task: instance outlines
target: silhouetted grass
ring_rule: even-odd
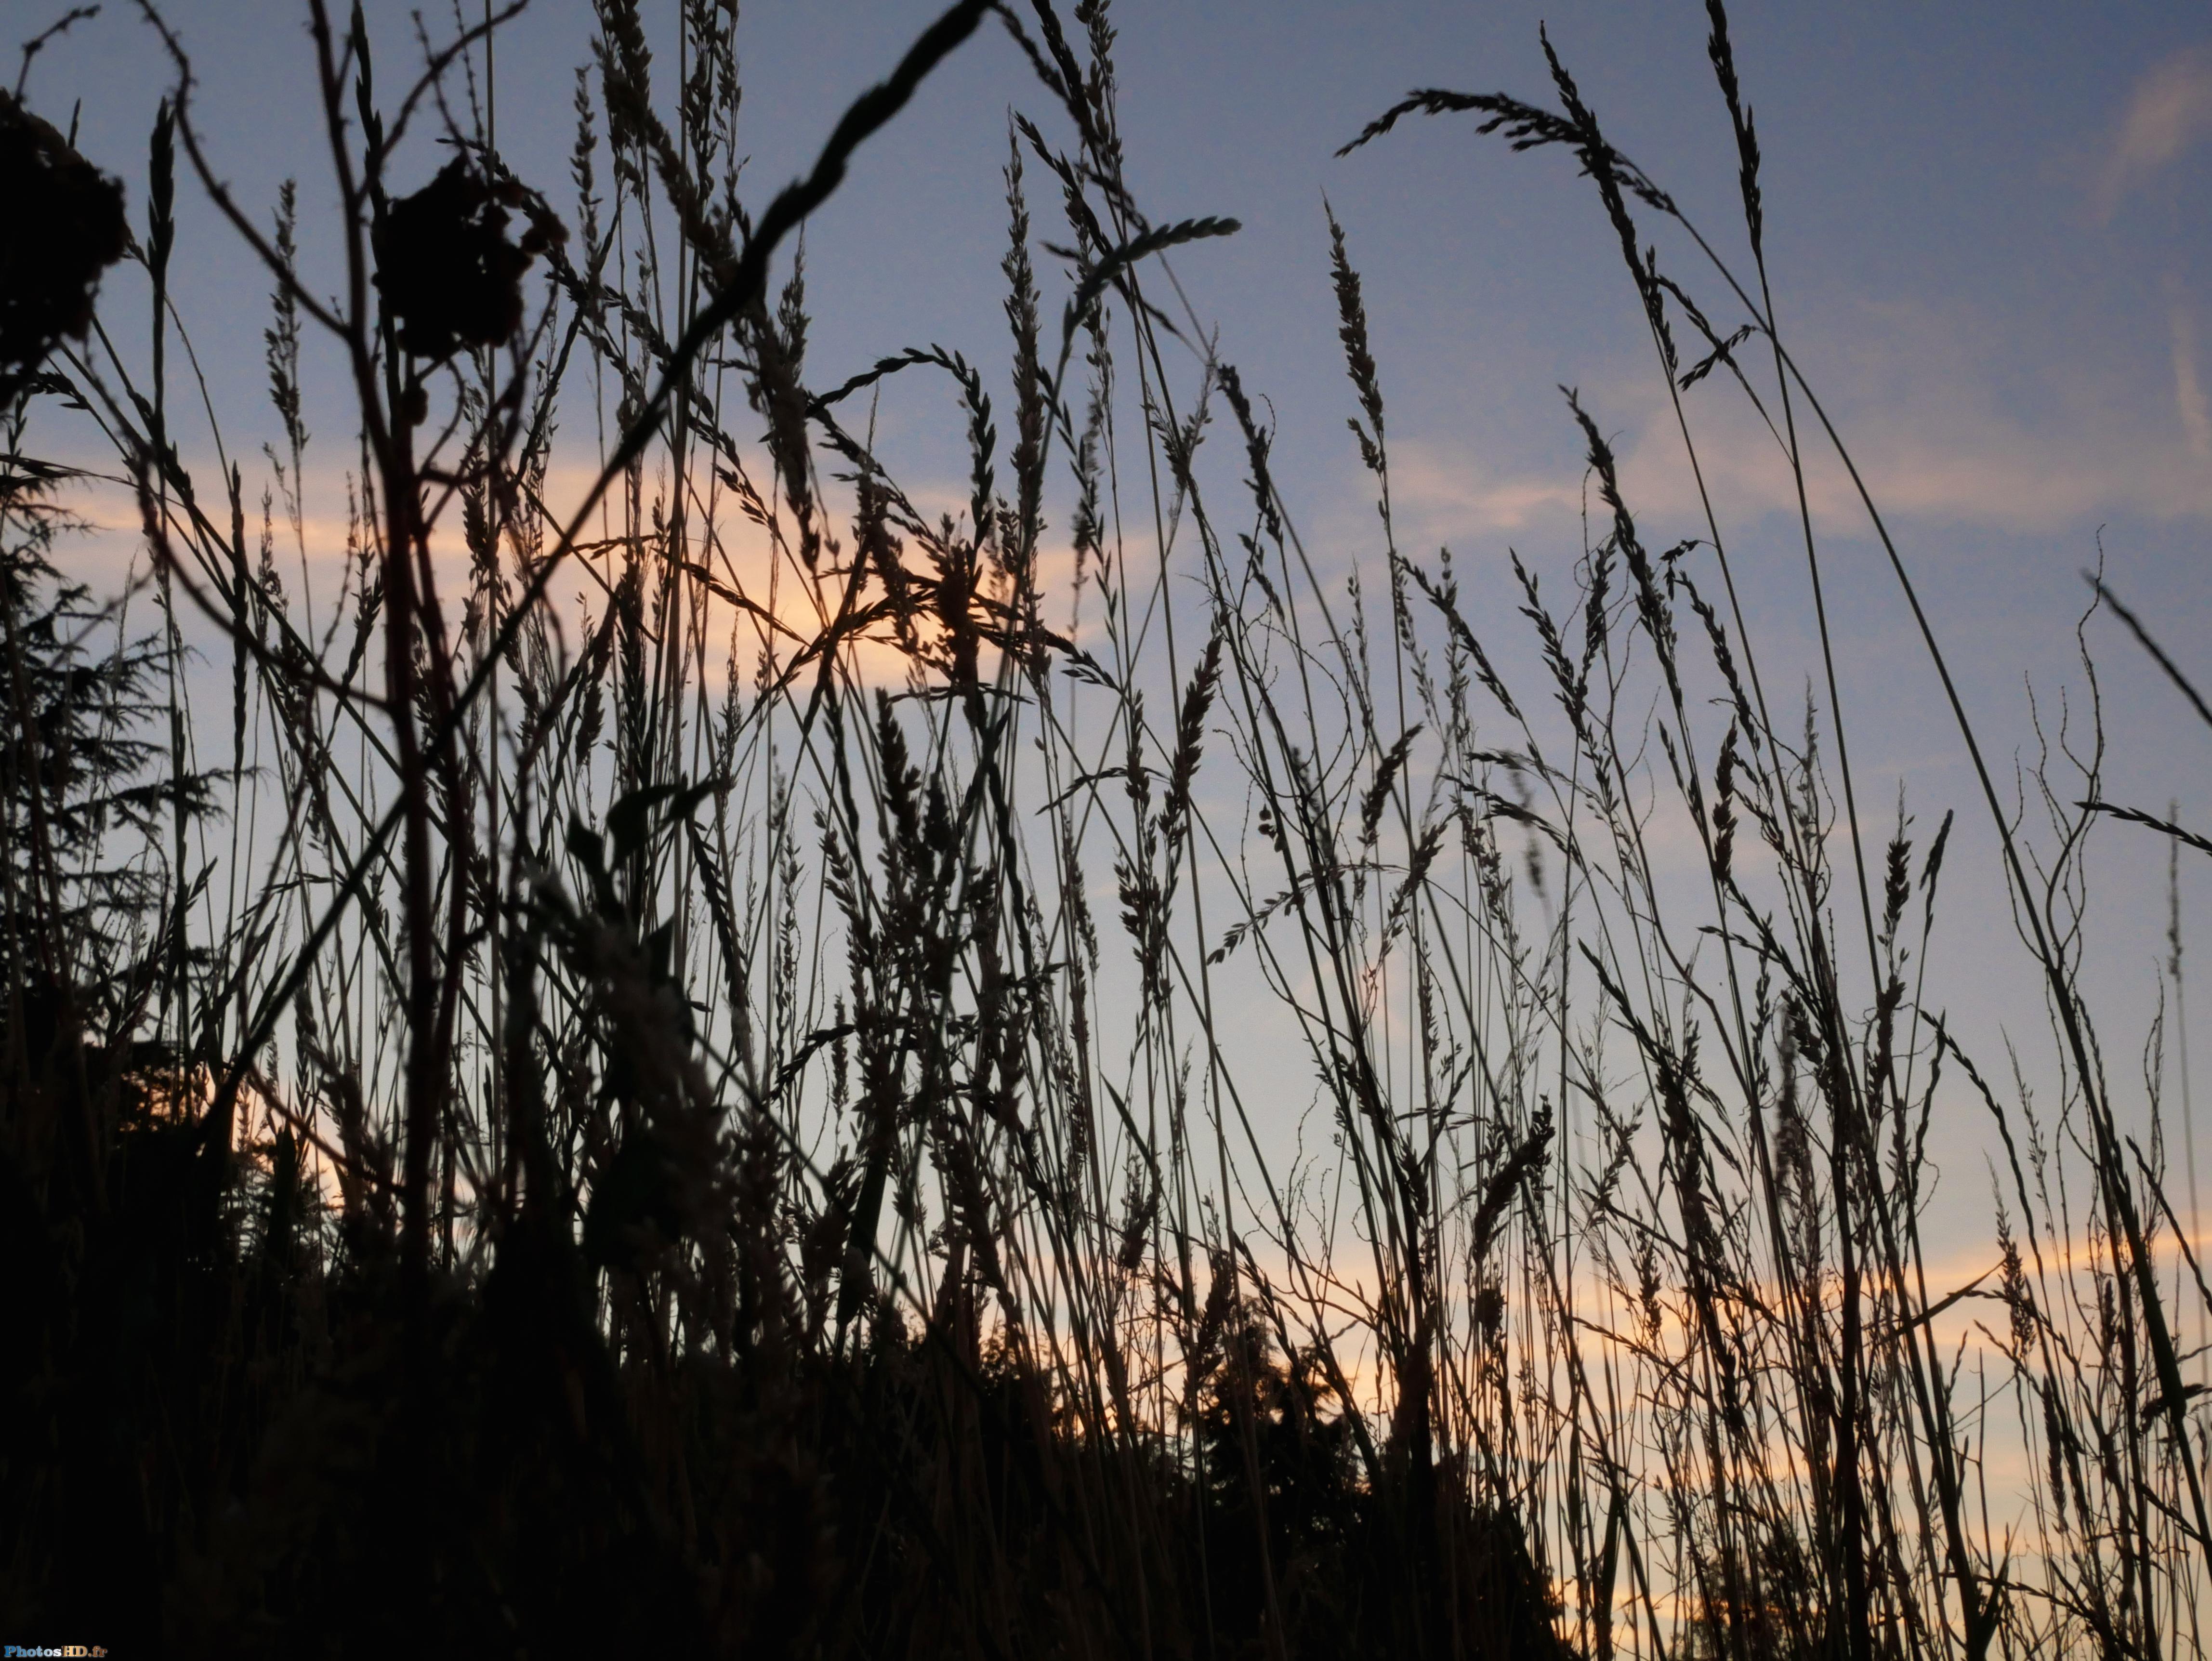
[[[1376,490],[1382,548],[1346,583],[1309,551],[1243,377],[1180,326],[1158,259],[1235,222],[1148,219],[1124,182],[1108,8],[956,4],[844,118],[811,172],[755,216],[742,207],[732,14],[683,0],[658,58],[635,0],[599,0],[567,185],[497,147],[475,69],[495,17],[380,81],[365,27],[307,3],[337,209],[320,222],[233,200],[205,153],[188,61],[153,124],[143,227],[108,236],[114,187],[14,100],[0,100],[0,183],[11,228],[82,209],[81,259],[5,273],[0,774],[7,998],[0,1020],[0,1224],[6,1239],[0,1626],[190,1653],[1655,1657],[2201,1655],[2206,1419],[2174,1329],[2203,1285],[2149,1153],[2122,1129],[2079,975],[2082,837],[2099,811],[2193,835],[2100,798],[2101,728],[2062,733],[2032,782],[2046,835],[1999,793],[1953,697],[1985,800],[1932,836],[1866,819],[1845,738],[1806,467],[1844,450],[1772,319],[1758,143],[1717,0],[1709,47],[1741,164],[1741,260],[1616,149],[1555,56],[1556,102],[1419,91],[1366,130],[1462,113],[1516,147],[1571,150],[1614,230],[1704,495],[1694,387],[1748,398],[1796,486],[1827,703],[1784,709],[1741,616],[1718,510],[1662,549],[1636,516],[1597,414],[1566,400],[1586,447],[1595,540],[1555,573],[1511,563],[1539,678],[1511,684],[1452,563],[1399,545],[1384,388],[1347,228],[1328,222],[1355,446]],[[816,340],[791,234],[987,14],[1015,35],[1049,114],[1015,119],[1005,174],[1009,386],[960,351]],[[273,287],[265,363],[283,444],[208,470],[190,461],[167,271],[179,151]],[[2056,1070],[2000,1094],[1923,971],[1944,862],[1996,853],[2046,988]],[[107,608],[56,569],[71,502],[118,485],[34,459],[71,420],[105,436],[142,518],[148,580]],[[1945,1285],[1923,1244],[1938,1094],[1989,1116],[1995,1269]],[[927,378],[969,452],[962,512],[926,512],[874,453],[872,401]],[[303,340],[342,364],[357,430],[307,431]],[[1659,264],[1656,233],[1696,256],[1711,305]],[[1328,1135],[1310,1147],[1279,1095],[1295,1076]],[[345,273],[334,298],[296,274],[309,244]],[[1939,636],[1866,499],[1939,672]],[[1026,192],[1042,178],[1063,222],[1041,237]]]

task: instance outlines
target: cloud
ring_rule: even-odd
[[[1796,344],[1877,506],[1891,520],[2033,534],[2124,514],[2162,522],[2212,520],[2212,417],[2191,315],[2178,305],[2172,318],[2172,390],[2123,366],[2020,344],[2018,326],[1961,302],[1870,302]],[[1553,444],[1530,444],[1526,430],[1473,434],[1466,440],[1399,439],[1394,446],[1394,500],[1410,541],[1475,545],[1480,538],[1580,538],[1582,444],[1561,410]],[[1705,511],[1670,405],[1648,371],[1623,359],[1585,386],[1583,399],[1620,457],[1625,494],[1650,539],[1698,533]],[[1705,483],[1727,532],[1767,514],[1796,514],[1797,488],[1776,440],[1733,386],[1715,377],[1687,399]],[[1806,486],[1814,520],[1832,530],[1864,527],[1857,491],[1801,403],[1797,414],[1808,464]]]
[[[1421,441],[1401,441],[1392,463],[1392,496],[1401,512],[1412,514],[1425,535],[1432,528],[1448,531],[1459,525],[1510,533],[1580,513],[1582,505],[1581,479],[1571,466],[1544,477],[1505,475],[1480,461],[1454,454],[1449,447]]]
[[[2212,403],[2198,372],[2193,313],[2179,303],[2172,309],[2172,356],[2177,411],[2191,452],[2199,462],[2212,465]]]
[[[2174,53],[2142,76],[2131,94],[2100,182],[2097,200],[2100,216],[2109,216],[2123,196],[2137,182],[2175,160],[2212,129],[2212,47],[2195,46]]]

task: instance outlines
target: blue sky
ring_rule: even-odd
[[[1771,259],[1784,328],[1865,467],[2000,763],[2033,743],[2025,688],[2080,687],[2072,632],[2101,528],[2109,576],[2183,660],[2212,678],[2208,532],[2212,532],[2212,12],[2137,3],[1740,3],[1732,12],[1739,62],[1764,143]],[[1462,118],[1417,122],[1346,160],[1333,151],[1410,87],[1512,91],[1548,102],[1540,19],[1613,137],[1736,253],[1734,156],[1696,3],[1127,3],[1118,6],[1122,120],[1133,186],[1156,219],[1224,213],[1244,222],[1238,237],[1181,252],[1176,275],[1279,422],[1278,467],[1311,541],[1346,569],[1375,542],[1369,491],[1342,423],[1353,408],[1334,338],[1322,198],[1334,204],[1363,273],[1390,418],[1403,538],[1413,551],[1450,544],[1476,597],[1498,601],[1506,547],[1562,571],[1580,543],[1581,444],[1555,387],[1576,385],[1615,442],[1655,543],[1700,532],[1638,308],[1595,198],[1561,155],[1513,156]],[[994,364],[1006,356],[995,271],[1005,235],[1000,180],[1010,106],[1047,113],[1015,50],[988,28],[935,78],[807,230],[816,380],[826,384],[906,344],[939,341]],[[1816,477],[1856,757],[1877,803],[1904,782],[1925,824],[1948,805],[1981,830],[1958,744],[1887,572],[1832,473]],[[220,168],[248,204],[298,175],[308,223],[328,197],[305,34],[292,0],[197,0],[168,7],[200,69],[199,114]],[[936,8],[908,0],[760,0],[741,21],[755,203],[802,167],[854,90],[885,70]],[[112,0],[33,66],[31,102],[58,120],[82,100],[82,148],[140,188],[146,131],[169,70],[134,9]],[[2097,624],[2116,795],[2212,826],[2211,740],[2115,627]],[[1787,483],[1711,389],[1722,510],[1771,661],[1810,667],[1811,636]],[[265,284],[185,184],[178,283],[240,450],[257,445]],[[499,137],[518,170],[564,200],[572,69],[587,58],[588,8],[543,0],[501,38]],[[2102,971],[2130,1031],[2147,1016],[2163,919],[2164,845],[2121,827],[2104,842]],[[914,476],[965,472],[942,408],[885,399],[886,450]],[[1993,1004],[2021,991],[1995,887],[1984,884],[1951,946],[1980,967]],[[410,57],[408,7],[368,6],[391,74]],[[1668,268],[1710,292],[1681,246],[1662,242]],[[2212,919],[2212,884],[2192,879],[2189,905]],[[13,7],[17,34],[44,20]]]
[[[2171,5],[1740,5],[1734,19],[1739,55],[1765,148],[1771,254],[1784,320],[1930,580],[1984,610],[2002,581],[2002,620],[2040,639],[2067,609],[2100,523],[2118,581],[2183,631],[2203,620],[2200,557],[2212,505],[2212,235],[2201,178],[2212,128],[2212,18]],[[1311,516],[1363,509],[1327,285],[1323,193],[1345,222],[1364,276],[1408,508],[1428,541],[1536,540],[1546,508],[1574,496],[1578,448],[1553,386],[1580,386],[1626,454],[1668,472],[1643,331],[1597,205],[1560,156],[1513,157],[1456,119],[1418,123],[1344,161],[1332,151],[1409,86],[1548,93],[1535,31],[1543,20],[1617,142],[1722,232],[1733,228],[1733,151],[1705,62],[1701,5],[1373,3],[1121,6],[1122,113],[1136,186],[1157,217],[1223,212],[1244,222],[1239,237],[1184,252],[1176,270],[1249,383],[1270,394]],[[910,341],[940,340],[988,359],[1002,350],[994,285],[1007,109],[1043,109],[1011,45],[988,29],[938,76],[808,231],[821,379]],[[195,0],[167,9],[197,57],[202,122],[241,201],[268,204],[286,173],[301,177],[311,221],[324,176],[301,9],[289,0]],[[799,169],[855,88],[885,68],[935,8],[908,0],[789,0],[746,7],[741,25],[756,200]],[[56,117],[82,99],[84,149],[134,180],[167,67],[134,7],[111,3],[37,62],[31,97]],[[562,198],[572,70],[586,55],[587,8],[542,0],[504,34],[499,64],[502,147]],[[180,282],[227,410],[254,411],[262,283],[187,187]],[[374,3],[389,81],[409,56],[410,7]],[[917,430],[915,465],[958,471],[958,458]]]

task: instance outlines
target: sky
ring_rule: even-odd
[[[1768,252],[1781,323],[1881,503],[2001,775],[2037,743],[2029,712],[2083,693],[2074,631],[2095,563],[2184,665],[2211,681],[2212,514],[2212,11],[2166,3],[1741,2],[1730,12],[1739,65],[1764,146]],[[1581,545],[1582,443],[1558,388],[1576,386],[1623,458],[1631,495],[1655,546],[1703,532],[1639,311],[1595,197],[1561,155],[1514,155],[1463,117],[1417,121],[1345,159],[1334,152],[1410,88],[1509,91],[1550,103],[1540,21],[1612,137],[1739,259],[1734,153],[1697,3],[1127,1],[1117,6],[1121,122],[1133,188],[1156,220],[1228,214],[1242,231],[1176,255],[1176,277],[1278,423],[1277,466],[1310,542],[1346,570],[1376,543],[1370,492],[1343,423],[1354,407],[1335,339],[1324,201],[1343,223],[1363,278],[1389,413],[1401,540],[1424,557],[1451,545],[1476,602],[1506,608],[1506,550],[1563,571]],[[806,229],[816,380],[826,385],[906,344],[939,342],[1000,367],[1006,353],[997,283],[1009,110],[1048,112],[1017,51],[988,27],[939,72]],[[1948,806],[1979,838],[1953,936],[1964,998],[1993,1020],[2033,984],[2008,932],[1964,752],[1882,554],[1832,467],[1812,480],[1862,795],[1886,806],[1901,784],[1925,829]],[[245,204],[266,206],[286,175],[301,179],[306,222],[329,197],[301,8],[288,0],[182,0],[164,9],[195,58],[198,112],[216,167]],[[739,22],[754,204],[804,167],[852,94],[888,69],[937,8],[905,0],[757,0]],[[1762,444],[1710,386],[1691,400],[1714,435],[1713,473],[1754,627],[1790,677],[1815,662],[1792,496]],[[135,7],[112,0],[36,59],[29,101],[58,122],[81,100],[80,148],[136,181],[155,101],[174,74]],[[2109,618],[2088,627],[2106,699],[2112,795],[2212,828],[2212,736]],[[495,64],[499,142],[520,173],[563,200],[574,68],[588,58],[588,6],[541,0],[501,34]],[[2095,963],[2124,1050],[2141,1041],[2164,951],[2166,845],[2149,832],[2114,826],[2100,843]],[[264,283],[185,183],[177,276],[220,406],[258,410]],[[885,399],[884,448],[912,476],[963,474],[942,409]],[[406,61],[410,9],[373,0],[367,10],[388,63]],[[1667,267],[1711,298],[1717,286],[1680,243],[1661,244]],[[2212,925],[2212,882],[2185,867],[2185,910]],[[20,3],[6,14],[18,36],[46,19]]]

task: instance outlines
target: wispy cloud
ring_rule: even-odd
[[[2109,216],[2127,192],[2146,177],[2178,159],[2199,139],[2212,132],[2212,46],[2199,46],[2179,51],[2154,67],[2139,80],[2130,96],[2100,182],[2097,202],[2100,216]]]
[[[2027,353],[1992,319],[1962,307],[1894,301],[1869,306],[1798,345],[1879,508],[1890,520],[2034,533],[2121,514],[2161,521],[2212,520],[2212,417],[2191,315],[2178,300],[2172,319],[2172,405],[2155,379],[2144,385],[2115,365],[2097,365],[2046,340]],[[1582,508],[1579,444],[1562,409],[1552,455],[1536,461],[1526,441],[1512,445],[1513,464],[1484,459],[1480,436],[1469,444],[1400,440],[1394,447],[1394,499],[1413,539],[1457,543],[1478,536],[1571,536]],[[1586,386],[1584,400],[1614,447],[1630,503],[1653,537],[1698,533],[1704,511],[1670,405],[1650,376],[1624,364]],[[1766,514],[1796,513],[1797,488],[1776,440],[1732,387],[1715,380],[1689,399],[1704,482],[1728,530]],[[1813,514],[1838,529],[1864,524],[1856,488],[1800,408]]]
[[[1582,511],[1580,479],[1565,468],[1552,477],[1511,476],[1478,460],[1453,454],[1444,447],[1418,441],[1401,441],[1393,464],[1393,495],[1402,511],[1412,513],[1424,535],[1432,527],[1445,530],[1459,525],[1510,534],[1540,524],[1547,525]]]
[[[2194,314],[2185,304],[2177,302],[2172,310],[2172,356],[2177,412],[2192,453],[2199,462],[2212,466],[2212,405],[2198,369]]]

